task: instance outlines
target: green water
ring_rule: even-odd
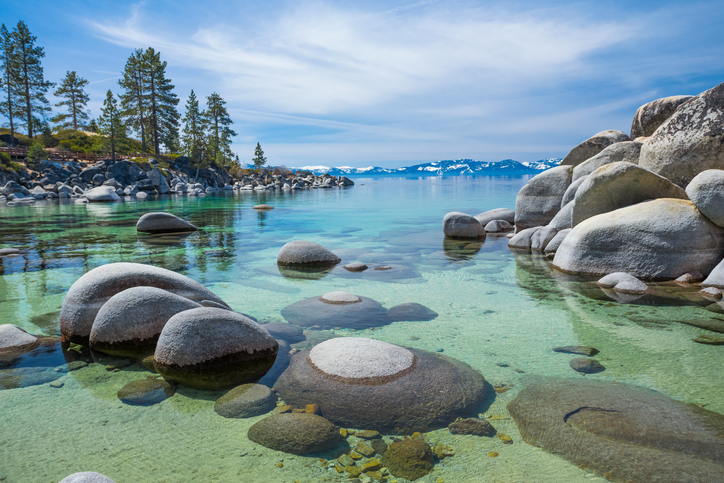
[[[691,339],[708,332],[680,322],[719,318],[690,290],[664,284],[656,289],[667,297],[619,305],[586,281],[566,279],[553,272],[545,258],[509,252],[506,238],[490,236],[479,248],[444,242],[440,221],[449,210],[474,214],[497,207],[514,207],[515,195],[528,178],[357,178],[355,188],[284,193],[241,192],[196,198],[181,197],[110,204],[39,203],[26,207],[0,207],[0,247],[21,247],[24,256],[0,259],[0,323],[13,323],[35,335],[59,336],[58,315],[65,292],[79,276],[103,263],[123,261],[151,264],[181,272],[203,283],[236,310],[256,317],[261,322],[283,322],[280,311],[290,303],[340,289],[374,299],[388,308],[401,303],[418,302],[440,314],[429,322],[399,322],[370,330],[306,331],[308,340],[292,346],[302,349],[332,336],[363,336],[430,351],[442,351],[480,371],[492,385],[513,387],[484,406],[485,416],[508,417],[506,406],[523,385],[537,376],[586,377],[621,381],[653,388],[674,398],[703,405],[712,411],[724,412],[724,376],[720,366],[723,347],[697,344]],[[44,384],[0,390],[0,482],[56,482],[76,471],[98,471],[120,482],[333,482],[341,476],[312,457],[291,456],[256,445],[246,438],[246,430],[262,417],[239,420],[221,418],[212,410],[216,395],[183,389],[167,401],[148,407],[127,406],[115,397],[120,386],[151,374],[137,364],[112,373],[99,363],[75,371],[55,373],[60,389]],[[563,460],[524,443],[511,419],[493,419],[496,429],[513,437],[513,445],[505,445],[497,438],[453,435],[442,429],[426,437],[454,448],[456,455],[440,462],[422,482],[604,481]],[[276,256],[282,245],[293,240],[312,240],[340,255],[344,263],[319,279],[286,278],[277,269]],[[135,221],[149,211],[170,211],[202,228],[187,237],[149,237],[136,234]],[[576,356],[552,352],[552,347],[577,344],[596,347],[607,370],[597,375],[578,376],[567,363]],[[64,369],[66,359],[56,345],[20,365]],[[389,271],[346,272],[341,265],[354,261],[394,267]],[[258,203],[270,203],[276,209],[265,213],[251,209]]]

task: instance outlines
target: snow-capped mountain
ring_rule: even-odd
[[[371,166],[360,168],[345,166],[334,167],[322,166],[307,166],[291,168],[295,170],[304,170],[319,174],[327,173],[334,176],[345,175],[387,176],[394,175],[421,175],[425,176],[444,175],[475,175],[534,174],[559,165],[561,158],[552,158],[531,162],[520,162],[509,159],[495,162],[478,161],[469,159],[439,161],[399,168],[384,168]]]

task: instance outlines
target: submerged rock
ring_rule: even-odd
[[[151,405],[159,403],[174,395],[176,391],[176,387],[162,379],[148,378],[130,382],[124,386],[119,390],[117,395],[120,400],[126,404],[133,405]]]
[[[343,266],[343,268],[351,272],[360,272],[365,270],[369,267],[367,265],[359,262],[354,262]]]
[[[561,347],[552,348],[554,352],[576,354],[588,356],[592,356],[598,354],[599,350],[591,347],[585,346],[565,346]]]
[[[138,221],[136,227],[137,231],[154,234],[163,233],[171,233],[197,231],[197,227],[189,222],[169,213],[158,212],[144,214]]]
[[[248,418],[268,413],[275,408],[277,398],[266,385],[259,384],[252,384],[239,385],[217,400],[214,406],[215,412],[221,416],[227,418]]]
[[[570,361],[569,364],[571,368],[578,372],[588,374],[592,374],[602,372],[606,369],[599,361],[593,359],[581,358],[575,358]]]
[[[617,292],[629,294],[643,294],[648,292],[649,290],[648,286],[637,278],[630,274],[622,272],[615,272],[602,278],[597,282],[601,287],[614,289]]]
[[[40,342],[38,338],[29,334],[24,330],[17,326],[12,324],[0,324],[0,357],[11,355],[11,356],[18,355],[31,350],[38,346]]]
[[[485,231],[480,223],[473,217],[464,213],[456,212],[451,212],[446,214],[443,220],[443,232],[446,237],[466,239],[485,239]]]
[[[338,428],[325,418],[313,414],[303,413],[284,413],[271,416],[260,421],[251,426],[246,434],[250,441],[275,450],[298,455],[322,452],[334,448],[341,438]]]
[[[60,481],[60,483],[115,483],[113,480],[99,473],[93,472],[80,472],[68,476]]]
[[[410,438],[399,441],[392,442],[388,447],[383,456],[382,463],[396,478],[403,478],[412,481],[427,475],[433,469],[434,455],[429,445],[421,438]]]
[[[496,434],[496,430],[489,421],[483,419],[471,418],[459,418],[447,427],[452,434],[465,435],[488,436],[493,436]]]
[[[311,327],[315,326],[321,329],[329,329],[335,327],[341,327],[359,329],[381,326],[390,323],[387,311],[380,303],[368,298],[344,292],[335,292],[318,297],[314,297],[294,303],[282,309],[281,314],[289,323],[304,327]]]
[[[387,312],[388,318],[392,321],[427,321],[432,320],[438,317],[438,313],[423,305],[418,303],[404,303],[391,307]]]
[[[298,326],[289,323],[277,322],[273,323],[263,324],[263,326],[276,340],[284,340],[291,344],[301,342],[306,339],[302,329]]]

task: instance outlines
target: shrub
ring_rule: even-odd
[[[41,143],[37,142],[32,144],[28,152],[26,164],[33,169],[36,169],[38,162],[47,159],[47,153]]]

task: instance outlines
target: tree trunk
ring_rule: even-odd
[[[25,44],[23,43],[22,47],[23,51],[23,68],[25,88],[26,106],[27,119],[28,127],[28,137],[33,139],[32,120],[32,111],[30,98],[29,83],[28,73],[27,66],[27,53]]]
[[[151,96],[152,118],[152,123],[154,146],[154,150],[157,157],[160,153],[159,146],[157,111],[157,106],[155,94],[155,79],[154,74],[152,71],[150,76],[151,82]]]
[[[214,163],[216,163],[217,157],[218,159],[219,146],[219,135],[218,120],[218,116],[215,116],[215,136],[216,140],[215,145],[215,150]]]
[[[14,147],[14,131],[13,112],[13,108],[10,81],[9,70],[7,76],[8,98],[8,114],[10,125],[10,148]]]
[[[145,124],[143,116],[142,94],[141,79],[140,70],[140,66],[136,70],[137,93],[138,97],[139,111],[141,130],[141,136],[142,150],[145,154],[146,150],[146,143],[145,128]]]
[[[73,112],[73,127],[77,132],[77,125],[76,106],[74,93],[71,92],[72,114]]]

